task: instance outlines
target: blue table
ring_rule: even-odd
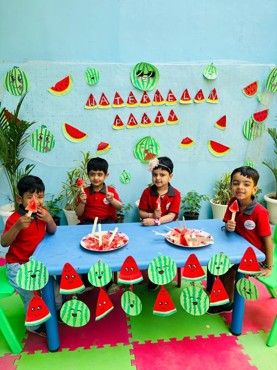
[[[192,253],[196,254],[202,266],[207,266],[208,262],[213,255],[222,252],[230,258],[231,263],[239,263],[247,247],[252,245],[236,233],[229,233],[221,229],[223,222],[217,219],[186,221],[187,228],[201,229],[211,234],[214,239],[214,244],[199,248],[183,248],[170,244],[161,236],[155,235],[152,230],[164,233],[169,230],[165,226],[178,227],[175,222],[160,226],[146,227],[139,223],[103,224],[101,230],[112,230],[116,227],[129,236],[129,241],[126,246],[118,250],[110,252],[95,252],[89,251],[80,246],[80,241],[83,237],[91,232],[92,225],[59,226],[55,235],[47,235],[34,252],[34,257],[47,266],[50,278],[47,284],[42,291],[43,298],[53,316],[46,323],[49,351],[57,351],[60,345],[53,290],[53,275],[61,275],[64,264],[69,261],[78,273],[87,273],[92,265],[101,258],[103,262],[107,263],[113,271],[119,271],[126,257],[130,255],[134,257],[140,269],[145,270],[154,257],[161,255],[170,256],[176,263],[177,267],[183,267],[188,257]],[[241,335],[244,312],[244,299],[236,292],[235,294],[231,328],[231,332],[236,335]],[[253,247],[259,262],[264,260],[264,254],[257,249]],[[243,274],[237,273],[237,279],[242,278]]]

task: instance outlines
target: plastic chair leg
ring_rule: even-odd
[[[266,345],[270,347],[274,346],[277,342],[277,314],[274,321],[274,322],[269,335],[268,339],[266,343]]]
[[[1,325],[0,323],[0,328],[3,334],[11,349],[14,354],[18,354],[22,351],[22,347],[15,335],[1,307],[0,308],[0,319]]]

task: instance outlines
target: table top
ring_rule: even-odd
[[[182,247],[176,246],[170,243],[162,236],[154,234],[153,230],[163,233],[170,231],[166,227],[179,227],[176,222],[155,226],[146,227],[138,223],[106,224],[102,224],[102,231],[113,231],[116,226],[121,231],[128,235],[129,241],[126,246],[117,250],[106,252],[96,252],[87,250],[80,245],[81,239],[92,231],[92,225],[58,226],[55,235],[47,235],[39,245],[33,255],[35,259],[45,264],[50,275],[60,275],[62,271],[64,264],[68,262],[80,273],[87,273],[92,265],[101,260],[109,265],[112,271],[119,271],[126,257],[131,255],[135,259],[140,269],[147,269],[152,259],[160,255],[171,257],[176,263],[177,267],[183,267],[189,255],[192,253],[196,254],[202,266],[206,266],[210,258],[216,254],[222,252],[229,257],[231,263],[239,263],[247,247],[252,246],[256,254],[258,261],[264,261],[264,254],[235,232],[231,233],[221,229],[224,224],[221,220],[217,219],[186,221],[186,227],[202,230],[212,235],[214,239],[214,244],[202,247]]]

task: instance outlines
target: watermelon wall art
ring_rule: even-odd
[[[151,282],[158,285],[163,285],[168,283],[173,280],[177,272],[176,262],[169,257],[167,256],[158,256],[151,261],[148,267],[148,275]]]
[[[67,123],[63,123],[62,126],[62,131],[66,139],[70,141],[75,143],[80,142],[84,140],[88,137],[88,135],[75,127]]]
[[[134,157],[143,163],[147,163],[151,160],[159,156],[160,148],[159,142],[154,138],[151,136],[146,136],[139,140],[135,146],[134,151]]]
[[[71,91],[73,84],[73,80],[71,76],[69,75],[57,82],[56,83],[55,85],[48,89],[49,92],[54,95],[58,96],[62,96],[67,94]]]
[[[5,74],[4,79],[4,86],[9,93],[16,96],[21,96],[25,94],[29,89],[30,85],[29,80],[25,72],[18,67],[15,66]]]
[[[49,278],[49,274],[46,266],[39,261],[37,261],[31,258],[27,263],[21,265],[21,266],[17,273],[16,278],[17,285],[23,289],[31,291],[41,290],[47,283]]]
[[[142,304],[140,299],[134,292],[130,291],[127,291],[123,293],[121,297],[121,306],[125,313],[131,316],[135,316],[139,315],[142,311]]]
[[[32,133],[31,138],[31,144],[34,149],[39,152],[43,153],[47,153],[51,151],[54,148],[55,144],[55,140],[54,136],[51,132],[45,125],[40,125],[42,126]]]
[[[81,327],[85,325],[89,322],[90,318],[90,311],[88,307],[85,303],[81,301],[75,296],[73,296],[71,300],[65,302],[62,307],[60,313],[61,318],[64,323],[70,326],[75,327]]]
[[[207,294],[204,290],[205,289],[192,285],[191,286],[184,288],[181,293],[180,298],[180,303],[183,309],[190,314],[195,316],[199,316],[205,314],[207,311],[209,307],[209,298]]]
[[[153,65],[149,63],[144,62],[140,62],[133,67],[131,74],[131,81],[134,87],[140,90],[145,91],[150,91],[154,89],[158,83],[159,81],[159,72],[157,68]]]
[[[238,280],[236,284],[236,288],[238,292],[244,299],[249,300],[257,300],[259,297],[259,293],[257,288],[253,281],[252,281],[248,278],[242,278]]]
[[[112,277],[112,271],[110,267],[105,263],[101,261],[99,261],[93,265],[90,269],[88,275],[88,279],[91,284],[96,287],[102,287],[106,285],[111,281]]]
[[[86,72],[85,73],[85,80],[88,85],[92,86],[96,85],[99,81],[100,77],[100,74],[98,70],[94,68],[87,68]]]

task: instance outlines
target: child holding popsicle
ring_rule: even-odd
[[[56,225],[53,219],[47,210],[43,205],[45,192],[45,185],[39,177],[29,175],[21,178],[17,185],[18,193],[17,199],[19,207],[7,220],[1,239],[1,245],[4,247],[9,247],[6,257],[6,263],[7,275],[10,282],[20,294],[24,303],[24,308],[26,313],[29,304],[33,296],[33,292],[25,290],[19,287],[16,282],[16,276],[21,264],[28,262],[30,257],[44,237],[46,233],[54,234],[56,230]],[[41,326],[26,327],[28,331],[41,336],[46,336],[45,322]],[[62,304],[62,299],[57,285],[56,304],[56,309],[59,310]]]
[[[233,196],[230,200],[225,214],[223,219],[227,232],[236,232],[243,237],[253,245],[265,253],[265,260],[261,265],[261,272],[259,276],[263,276],[267,277],[271,274],[273,266],[273,245],[271,237],[271,227],[270,227],[268,210],[258,203],[255,197],[258,187],[259,173],[253,168],[248,166],[244,166],[235,169],[231,174],[231,183],[230,185]],[[221,279],[230,299],[233,299],[235,284],[235,274],[237,267],[235,264],[225,275],[221,276]],[[232,311],[232,302],[226,305],[210,308],[208,313],[213,314]]]

